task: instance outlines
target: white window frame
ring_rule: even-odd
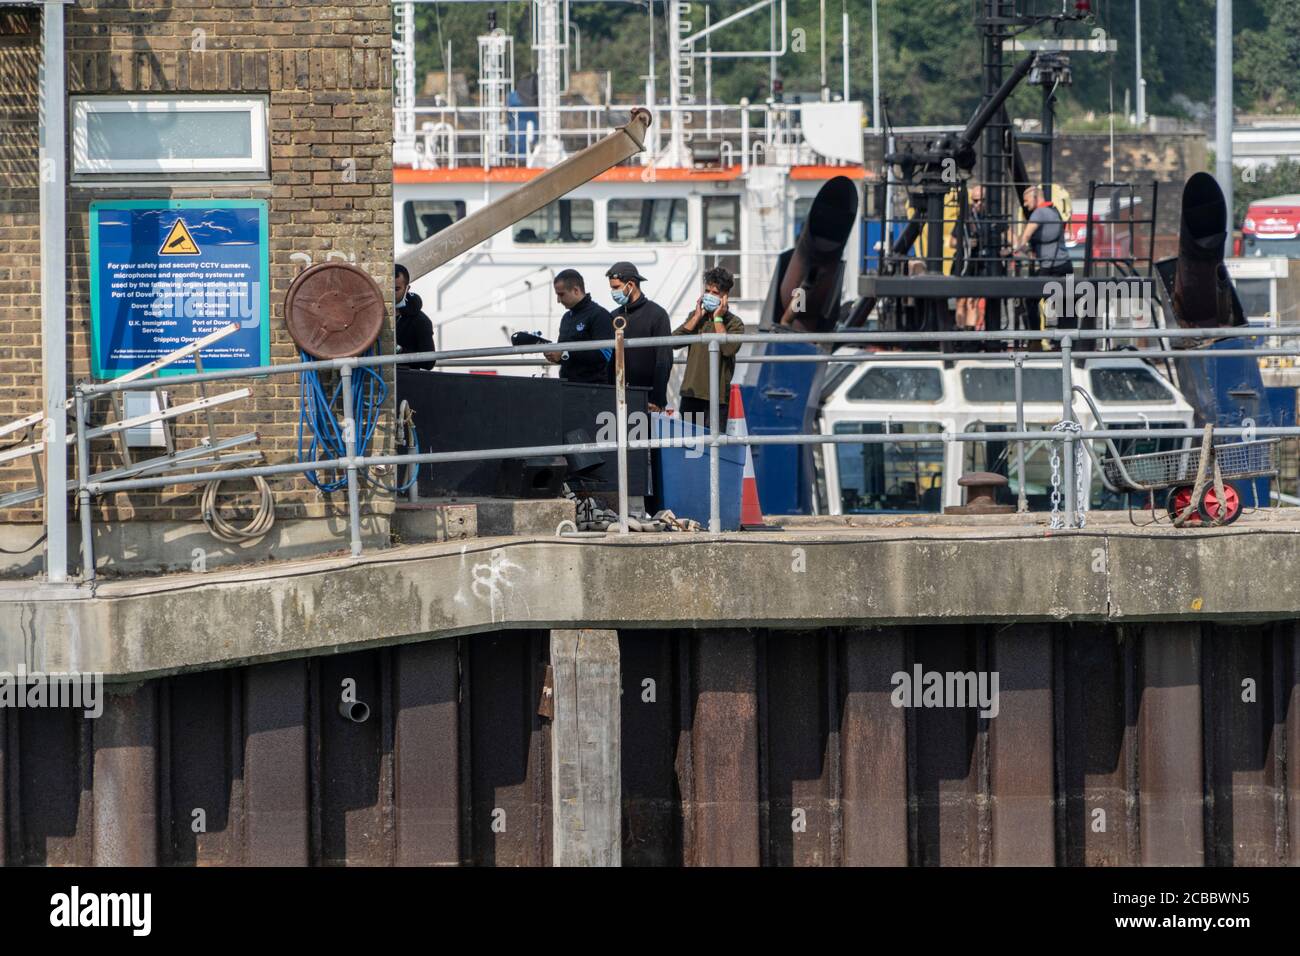
[[[598,221],[604,201],[590,196],[576,196],[564,194],[551,201],[557,203],[564,200],[572,202],[592,202],[593,237],[589,240],[576,240],[572,242],[520,242],[515,239],[516,229],[522,219],[510,225],[507,233],[513,249],[524,250],[535,250],[553,248],[586,248],[596,246],[599,226]],[[539,212],[551,204],[547,202],[546,206],[539,207],[534,213]],[[467,208],[467,216],[471,213]]]
[[[608,227],[610,208],[614,202],[674,201],[681,200],[687,203],[685,220],[686,238],[679,240],[666,240],[656,241],[635,239],[623,240],[606,240],[609,247],[613,249],[625,248],[632,245],[642,244],[648,246],[686,247],[692,242],[691,235],[692,207],[691,196],[687,194],[655,195],[650,194],[638,195],[610,195],[605,202],[606,215],[605,234],[608,238]]]
[[[269,177],[269,160],[267,148],[267,101],[263,97],[115,97],[96,96],[72,98],[72,154],[74,175],[109,175],[143,173],[170,173],[251,174],[262,177]],[[130,160],[90,159],[88,155],[88,121],[91,113],[119,113],[136,111],[157,112],[222,112],[245,111],[250,115],[251,133],[251,155],[245,158],[216,157],[206,158],[169,158]]]

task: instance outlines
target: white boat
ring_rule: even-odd
[[[717,30],[690,20],[690,3],[668,0],[671,73],[664,103],[649,80],[646,99],[654,117],[647,149],[637,163],[612,169],[414,283],[434,326],[438,349],[506,346],[513,331],[530,331],[554,339],[564,310],[554,299],[553,278],[564,268],[578,269],[596,300],[612,309],[605,272],[616,261],[631,261],[646,278],[643,292],[666,309],[674,323],[687,318],[701,290],[702,272],[720,264],[738,276],[731,309],[754,327],[780,252],[792,245],[814,196],[826,180],[840,175],[863,183],[863,105],[824,92],[814,102],[714,103],[709,80],[696,82],[696,65],[711,62],[707,46]],[[567,3],[562,0],[533,0],[534,59],[538,74],[537,105],[517,105],[511,38],[496,29],[479,37],[479,95],[474,105],[415,105],[411,3],[396,4],[395,72],[397,76],[394,202],[396,261],[419,242],[527,182],[571,152],[627,122],[631,110],[646,103],[561,105],[567,53]],[[850,240],[843,288],[850,296],[858,286],[861,220]],[[536,367],[503,366],[498,371],[538,375]]]

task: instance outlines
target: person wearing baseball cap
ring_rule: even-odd
[[[645,297],[640,285],[646,281],[632,262],[621,261],[615,263],[606,273],[613,298],[617,307],[611,314],[612,320],[622,316],[627,320],[624,332],[625,340],[646,337],[669,337],[671,333],[669,318],[663,307]],[[630,348],[625,351],[626,383],[630,386],[650,388],[649,406],[651,411],[662,411],[667,404],[667,386],[672,367],[672,350],[668,345],[652,348]]]

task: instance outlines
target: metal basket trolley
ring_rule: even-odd
[[[1241,515],[1242,495],[1235,481],[1278,475],[1277,452],[1280,438],[1218,444],[1213,443],[1213,425],[1206,424],[1199,446],[1169,451],[1123,456],[1109,437],[1104,440],[1109,454],[1101,463],[1102,480],[1107,489],[1116,493],[1135,492],[1149,494],[1154,509],[1154,492],[1167,490],[1166,507],[1176,527],[1195,521],[1216,526],[1230,524]],[[1084,388],[1074,387],[1083,396],[1100,428],[1106,427],[1091,397]]]

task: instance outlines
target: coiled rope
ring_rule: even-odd
[[[202,518],[210,533],[221,541],[233,543],[259,538],[269,532],[274,523],[275,515],[271,490],[265,478],[259,475],[253,477],[260,499],[258,508],[252,519],[242,528],[238,528],[220,516],[217,508],[216,497],[220,480],[209,481],[205,486],[201,500],[201,512]]]
[[[343,421],[343,376],[339,377],[328,397],[316,370],[307,370],[300,375],[301,402],[298,435],[298,461],[304,462],[347,458],[347,446]],[[352,406],[357,419],[355,425],[356,455],[366,456],[375,432],[381,411],[388,395],[388,387],[379,371],[370,366],[355,366],[352,371]],[[334,479],[326,479],[311,470],[304,473],[308,481],[325,493],[341,490],[347,483],[346,472],[340,469]],[[389,486],[368,473],[369,469],[361,469],[359,473],[363,480],[394,493],[401,493],[409,489],[418,476],[418,466],[406,482],[398,486]],[[410,424],[412,439],[418,454],[414,425]],[[314,358],[303,351],[301,361],[312,362]],[[378,354],[376,346],[365,355]]]

